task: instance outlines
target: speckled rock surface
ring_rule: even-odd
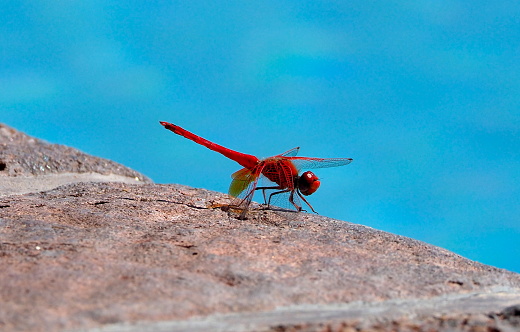
[[[350,303],[360,301],[373,303],[399,299],[428,299],[450,294],[513,293],[520,304],[520,275],[474,262],[443,249],[415,240],[387,233],[363,226],[311,214],[259,210],[251,212],[248,220],[238,220],[217,207],[227,202],[227,195],[174,185],[99,183],[80,183],[63,186],[47,192],[0,198],[0,258],[3,268],[0,272],[0,295],[3,305],[0,315],[0,328],[34,330],[83,328],[123,322],[181,320],[221,313],[269,312],[279,307],[312,304]],[[508,298],[507,305],[513,305],[514,299]]]
[[[50,144],[39,139],[27,135],[15,129],[0,123],[0,175],[13,177],[33,175],[33,176],[46,175],[52,173],[83,173],[116,174],[132,178],[137,178],[145,182],[150,180],[147,177],[127,167],[109,160],[89,155],[71,147],[55,144]]]
[[[111,181],[133,183],[150,183],[151,179],[129,168],[115,162],[86,154],[74,148],[56,144],[51,144],[25,134],[15,129],[0,123],[0,196],[46,190],[68,183],[94,181],[98,182]]]
[[[310,214],[256,209],[250,212],[247,220],[237,220],[235,213],[221,210],[229,201],[228,195],[177,185],[152,184],[142,175],[92,156],[69,157],[82,154],[74,149],[42,143],[4,126],[0,128],[0,160],[4,165],[0,179],[0,239],[0,331],[323,331],[515,331],[520,329],[520,275],[471,261],[446,250],[422,242],[351,223]],[[47,178],[54,179],[50,190],[21,185],[7,193],[15,178],[32,179],[31,183]],[[140,177],[140,184],[107,182],[113,171],[125,179]],[[46,169],[45,155],[52,174],[39,174],[40,166]],[[69,179],[82,174],[87,175],[82,183]]]

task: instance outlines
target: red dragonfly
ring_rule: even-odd
[[[317,213],[304,197],[312,194],[320,187],[320,181],[314,173],[307,171],[299,175],[299,169],[309,169],[342,166],[351,163],[352,158],[322,158],[296,157],[299,147],[287,151],[281,154],[263,159],[259,159],[255,156],[238,152],[227,148],[207,140],[171,123],[160,121],[161,125],[175,133],[217,152],[239,163],[243,168],[232,174],[232,180],[229,190],[229,195],[240,198],[235,207],[242,210],[240,217],[243,220],[256,190],[262,190],[265,202],[269,208],[272,197],[279,194],[288,194],[290,202],[297,211],[302,211],[302,207],[298,204],[298,196],[306,203],[312,211]],[[272,182],[273,186],[257,186],[261,176],[263,176]],[[266,190],[273,191],[266,200]]]

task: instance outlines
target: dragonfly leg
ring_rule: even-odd
[[[251,203],[254,192],[255,191],[251,191],[236,205],[236,209],[237,208],[242,211],[241,212],[238,218],[240,220],[247,220],[246,215],[249,209],[250,203]]]
[[[270,187],[258,187],[254,189],[257,190],[262,190],[264,197],[264,202],[266,203],[268,208],[270,208],[270,202],[273,196],[279,194],[283,193],[290,192],[289,200],[290,202],[295,208],[298,212],[302,211],[302,207],[297,204],[294,200],[294,192],[296,191],[298,195],[302,198],[305,203],[310,207],[313,212],[317,213],[308,202],[300,193],[298,190],[284,189],[270,194],[268,199],[266,199],[265,192],[265,190],[270,189],[282,189],[281,187],[277,186],[274,186]]]
[[[272,193],[273,194],[269,195],[269,199],[267,202],[267,206],[268,208],[271,204],[271,198],[275,195],[282,194],[287,192],[291,192],[291,194],[289,196],[289,200],[296,210],[296,211],[300,212],[302,209],[302,207],[297,204],[296,203],[294,200],[294,190],[289,189],[285,189]]]
[[[246,201],[244,205],[243,204],[245,200],[244,199],[240,205],[241,211],[241,212],[238,219],[241,220],[247,220],[246,215],[249,209],[249,206],[251,202],[251,200]]]
[[[256,190],[260,189],[263,191],[264,195],[264,201],[267,205],[268,208],[270,208],[270,202],[273,196],[279,194],[289,192],[291,192],[289,200],[293,205],[296,209],[297,211],[301,211],[301,207],[297,205],[294,201],[293,197],[294,191],[290,189],[284,189],[270,194],[268,199],[266,199],[265,194],[265,190],[270,189],[283,189],[279,186],[275,186],[271,187],[259,187],[254,189]]]
[[[313,212],[317,214],[317,213],[310,204],[303,196],[299,191],[300,190],[296,190],[299,197],[309,206],[312,211]]]
[[[270,207],[270,203],[272,196],[279,194],[284,193],[291,191],[290,189],[283,189],[285,190],[281,190],[277,192],[272,193],[269,195],[269,199],[267,203],[268,207]],[[298,208],[298,206],[294,204],[290,198],[291,203],[296,207]],[[301,210],[296,209],[299,211]]]
[[[296,202],[294,202],[294,194],[295,190],[292,190],[289,197],[289,201],[291,202],[298,212],[302,211],[302,207],[296,204]]]
[[[279,186],[273,186],[269,187],[258,187],[254,189],[257,190],[262,190],[263,195],[264,199],[264,203],[269,206],[269,205],[268,201],[266,197],[265,190],[270,189],[283,189]],[[270,198],[269,196],[269,200],[270,202]],[[272,195],[271,193],[270,197]]]

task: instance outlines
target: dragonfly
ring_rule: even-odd
[[[312,212],[317,213],[304,196],[308,196],[317,191],[321,183],[318,177],[312,171],[306,171],[300,174],[300,170],[333,167],[348,165],[352,162],[353,158],[323,158],[301,157],[296,156],[299,151],[299,147],[294,148],[275,156],[260,159],[253,155],[241,153],[217,144],[192,133],[172,123],[160,121],[160,125],[169,130],[209,149],[215,151],[240,164],[243,168],[232,174],[232,181],[229,188],[229,194],[239,200],[231,206],[241,210],[239,219],[245,219],[254,195],[257,190],[262,190],[265,204],[270,208],[273,197],[283,194],[288,196],[288,200],[297,212],[303,211],[299,198],[310,208]],[[266,178],[271,185],[263,186],[259,184],[260,178]],[[265,192],[269,192],[268,199]]]

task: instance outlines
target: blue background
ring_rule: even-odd
[[[53,142],[76,147],[90,154],[112,159],[146,174],[159,183],[177,183],[227,192],[231,174],[240,167],[226,158],[163,129],[158,120],[174,122],[206,138],[239,151],[265,157],[299,146],[302,157],[353,157],[355,162],[345,167],[316,170],[323,187],[309,199],[320,214],[357,223],[426,241],[480,262],[520,272],[520,111],[520,2],[510,1],[467,1],[445,0],[403,1],[104,1],[3,1],[0,28],[0,121],[31,135]]]

